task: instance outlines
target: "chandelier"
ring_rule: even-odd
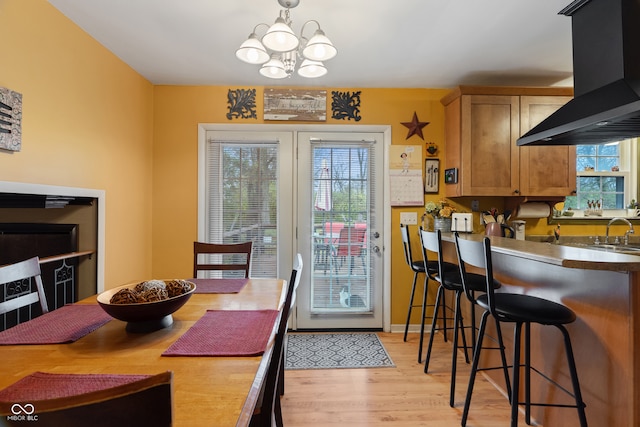
[[[302,60],[297,71],[298,75],[308,78],[322,77],[328,71],[322,62],[332,58],[337,54],[337,50],[323,32],[318,21],[310,20],[304,23],[298,37],[291,28],[290,9],[295,7],[299,4],[299,0],[278,0],[279,4],[284,8],[272,26],[262,23],[255,26],[253,31],[237,50],[236,55],[238,59],[251,64],[262,65],[260,72],[263,76],[276,79],[290,77],[295,70],[298,59]],[[309,24],[315,24],[318,28],[310,39],[304,37],[305,27]],[[260,26],[267,27],[266,33],[259,39],[256,32]]]

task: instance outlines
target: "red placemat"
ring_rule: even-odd
[[[196,284],[196,289],[193,293],[239,293],[248,282],[249,279],[245,278],[237,279],[203,279],[193,278],[187,280]]]
[[[67,305],[26,322],[17,325],[0,333],[0,345],[35,344],[49,344],[70,343],[79,339],[102,326],[112,319],[100,306],[87,304]]]
[[[161,355],[166,356],[256,356],[264,353],[275,322],[279,313],[277,310],[209,310],[193,326]]]
[[[58,374],[39,372],[35,372],[0,391],[0,401],[7,402],[14,402],[34,400],[43,400],[73,396],[115,387],[150,377],[152,375],[122,375],[100,374]]]

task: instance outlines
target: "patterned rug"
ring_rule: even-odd
[[[396,367],[378,337],[375,333],[289,333],[286,349],[285,369],[293,370],[308,369],[333,369],[356,368]]]

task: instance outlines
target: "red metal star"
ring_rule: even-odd
[[[422,129],[430,123],[428,122],[420,122],[416,112],[414,112],[413,118],[411,122],[406,122],[400,123],[409,129],[408,135],[407,135],[406,139],[408,139],[414,135],[418,135],[422,139],[424,140]]]

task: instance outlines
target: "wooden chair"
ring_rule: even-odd
[[[197,278],[198,271],[223,271],[237,272],[243,272],[242,277],[249,277],[252,246],[252,241],[247,242],[231,244],[221,244],[194,242],[194,256],[193,277]]]
[[[31,424],[41,427],[83,427],[89,425],[93,427],[130,426],[147,426],[168,427],[172,425],[172,372],[168,371],[163,373],[98,390],[83,393],[71,394],[69,374],[48,374],[38,373],[31,375],[27,382],[20,381],[0,392],[3,396],[0,402],[0,415],[6,424],[20,426]],[[37,416],[37,421],[29,423],[21,417]],[[95,374],[95,378],[89,381],[98,381],[103,374]],[[18,398],[14,399],[8,398],[12,393]],[[35,398],[24,398],[32,395]],[[21,383],[25,388],[21,390]]]
[[[283,426],[280,397],[281,391],[281,381],[283,381],[284,359],[285,338],[287,330],[288,321],[297,285],[300,282],[298,278],[302,271],[301,256],[296,257],[299,262],[292,270],[290,279],[287,285],[287,291],[277,324],[277,330],[270,360],[262,390],[261,398],[256,406],[256,409],[250,423],[250,426],[265,427],[270,427],[274,424],[279,427]]]
[[[0,284],[5,286],[7,299],[0,303],[0,315],[16,311],[23,307],[39,302],[42,313],[48,313],[48,308],[46,298],[42,281],[39,261],[38,257],[34,257],[27,260],[12,264],[0,267]],[[31,280],[35,282],[36,287],[35,291],[32,291]]]

